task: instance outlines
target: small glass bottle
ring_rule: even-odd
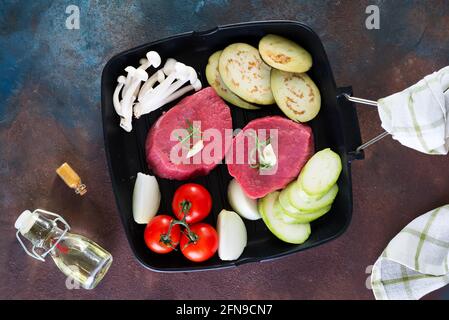
[[[15,227],[17,230],[16,236],[26,253],[38,260],[44,261],[47,254],[49,253],[55,263],[62,272],[85,289],[93,289],[101,280],[107,272],[113,260],[111,254],[92,241],[83,236],[75,234],[69,233],[70,227],[62,217],[54,213],[39,209],[33,212],[26,210],[19,216],[15,223]],[[31,242],[32,246],[31,250],[28,250],[21,237],[21,236]],[[62,224],[61,228],[57,223]]]
[[[76,194],[83,195],[87,192],[87,188],[85,184],[82,183],[81,179],[78,174],[74,171],[68,163],[63,163],[60,167],[56,169],[56,172],[59,176],[66,184],[68,186],[73,189],[74,189]]]

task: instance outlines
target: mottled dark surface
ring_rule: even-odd
[[[391,238],[416,216],[449,201],[449,163],[447,157],[427,156],[408,149],[388,138],[369,149],[364,160],[353,164],[354,211],[352,223],[344,235],[328,244],[273,262],[250,264],[222,271],[176,274],[160,274],[144,270],[133,258],[117,214],[105,160],[100,111],[100,77],[103,66],[112,55],[126,49],[177,33],[193,30],[206,30],[220,24],[269,19],[291,19],[309,24],[320,36],[326,48],[338,86],[352,85],[357,96],[376,99],[405,88],[427,74],[449,64],[449,49],[447,31],[449,24],[449,3],[445,1],[322,1],[106,1],[1,1],[0,9],[0,298],[27,299],[218,299],[373,299],[372,292],[365,287],[367,267],[373,263]],[[32,259],[23,252],[15,238],[13,224],[18,214],[25,209],[38,207],[62,213],[72,225],[72,229],[93,239],[112,252],[115,260],[104,281],[93,291],[67,290],[64,284],[65,278],[49,259],[45,264]],[[82,200],[55,177],[54,168],[68,160],[87,183],[89,192]],[[361,106],[358,110],[363,139],[367,140],[381,131],[376,110]],[[366,30],[365,25],[365,7],[370,4],[379,4],[381,16],[380,30]],[[68,4],[78,4],[81,11],[81,30],[67,30],[65,9]],[[449,299],[449,287],[432,294],[427,298]]]

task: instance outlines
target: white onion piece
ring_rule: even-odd
[[[257,220],[261,218],[259,211],[258,213],[257,200],[255,199],[251,199],[246,195],[241,187],[235,179],[232,179],[228,187],[228,199],[231,206],[238,214],[245,218],[249,220]]]
[[[133,196],[133,216],[136,223],[141,224],[147,224],[156,214],[158,210],[160,205],[161,195],[158,184],[157,179],[153,176],[144,174],[139,172],[136,179],[134,187]]]
[[[222,260],[229,261],[238,259],[243,252],[247,244],[247,233],[245,225],[243,221],[239,215],[232,211],[222,210],[218,216],[217,223],[217,230],[219,239],[218,252],[219,258]]]

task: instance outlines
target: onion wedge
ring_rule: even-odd
[[[156,214],[158,210],[160,205],[161,195],[158,184],[157,179],[153,176],[144,174],[139,172],[137,175],[133,193],[133,217],[135,222],[139,224],[147,224]]]
[[[247,244],[247,233],[245,225],[239,215],[232,211],[222,210],[218,216],[217,223],[217,230],[219,238],[218,254],[220,259],[226,261],[236,260],[241,256]]]

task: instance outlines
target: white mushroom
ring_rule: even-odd
[[[113,102],[115,110],[121,118],[120,125],[123,129],[129,132],[132,130],[132,114],[137,118],[154,110],[181,97],[191,90],[197,91],[201,89],[202,85],[194,69],[179,62],[172,58],[167,59],[163,67],[157,71],[149,78],[146,70],[151,67],[158,68],[161,64],[161,59],[158,53],[154,51],[148,51],[146,57],[139,60],[140,65],[137,69],[131,66],[125,67],[126,76],[120,76],[117,80],[118,83],[113,95]],[[188,86],[183,85],[190,81]],[[154,87],[157,81],[158,85]],[[138,99],[137,103],[134,102]]]
[[[129,90],[128,91],[124,93],[123,100],[127,100],[131,98],[136,88],[138,88],[142,81],[144,82],[148,80],[148,73],[141,69],[136,69],[136,70],[133,74],[132,78],[131,83],[129,86]]]
[[[172,84],[170,86],[167,90],[163,92],[159,98],[160,100],[164,99],[169,96],[173,93],[180,88],[188,81],[193,85],[197,80],[198,79],[196,71],[191,67],[187,65],[186,69],[186,73],[188,74],[187,78],[180,79],[176,81]]]
[[[137,70],[137,69],[132,66],[129,66],[125,68],[125,72],[127,73],[126,80],[124,87],[121,94],[122,99],[123,99],[130,86],[132,82],[133,77]]]
[[[152,90],[147,92],[142,102],[139,99],[139,103],[134,107],[134,114],[136,118],[140,118],[140,116],[149,112],[153,110],[151,105],[156,103],[162,100],[167,97],[166,92],[170,87],[174,80],[179,80],[184,81],[184,83],[190,79],[191,73],[188,67],[181,63],[176,62],[173,70],[157,87]]]
[[[157,95],[163,94],[170,87],[173,82],[173,81],[178,80],[185,81],[189,75],[189,70],[187,66],[182,63],[178,62],[176,62],[174,68],[174,69],[171,73],[167,75],[166,79],[155,88],[154,89],[150,97],[152,98],[157,97],[159,96]]]
[[[166,76],[167,76],[175,70],[175,66],[177,62],[174,58],[168,58],[162,69],[162,70]]]
[[[139,93],[138,98],[139,101],[143,101],[144,98],[147,92],[149,92],[153,87],[156,82],[160,83],[165,79],[165,75],[163,71],[159,70],[151,76],[142,86]]]
[[[141,58],[139,61],[140,67],[138,68],[142,69],[144,68],[142,66],[148,63],[148,60],[145,58]]]
[[[132,129],[132,123],[133,104],[136,98],[137,97],[133,94],[140,85],[142,81],[148,81],[148,75],[145,71],[141,69],[137,69],[133,75],[133,79],[130,85],[128,90],[125,94],[121,102],[121,106],[122,118],[120,122],[120,125],[125,131],[130,132]]]
[[[156,68],[160,66],[161,62],[161,58],[159,54],[155,51],[150,51],[146,54],[146,58],[143,58],[139,60],[140,66],[137,68],[144,71],[147,69],[152,66],[152,67]],[[132,82],[137,69],[133,67],[132,66],[128,66],[125,70],[127,73],[127,80],[125,84],[124,88],[122,92],[122,99],[124,96],[128,91]],[[138,96],[140,87],[139,85],[135,90],[134,93],[135,96]]]
[[[121,91],[126,81],[126,77],[122,76],[119,76],[117,80],[118,84],[113,94],[113,103],[116,113],[120,116],[122,116],[122,109],[119,97]]]
[[[191,72],[191,67],[188,67],[182,63],[176,62],[174,69],[166,78],[166,79],[159,84],[156,88],[154,88],[152,92],[145,97],[144,104],[150,103],[151,101],[155,101],[164,99],[167,95],[168,90],[175,85],[180,87],[179,84],[182,83],[181,85],[186,82],[192,77]],[[174,90],[170,91],[174,93]]]
[[[161,62],[161,58],[159,54],[155,51],[149,51],[146,55],[146,61],[143,59],[140,60],[141,66],[138,68],[141,69],[145,70],[148,69],[150,67],[158,68],[160,66]]]
[[[198,91],[202,88],[202,84],[200,80],[198,78],[194,83],[184,87],[173,93],[167,97],[162,100],[163,105],[164,105],[173,101],[179,98],[188,92],[192,90]]]
[[[125,131],[130,132],[132,129],[132,101],[129,105],[129,103],[124,104],[123,116],[121,117],[120,122],[120,127],[122,127]],[[131,99],[133,102],[136,98],[137,97],[133,96],[132,95]]]
[[[173,93],[167,97],[161,100],[156,101],[150,105],[145,106],[145,112],[141,114],[141,115],[149,113],[179,98],[184,95],[188,92],[192,90],[198,91],[202,88],[202,84],[200,80],[198,78],[198,80],[194,82],[195,83],[184,87]],[[135,105],[135,109],[136,107],[141,103],[139,103]]]

